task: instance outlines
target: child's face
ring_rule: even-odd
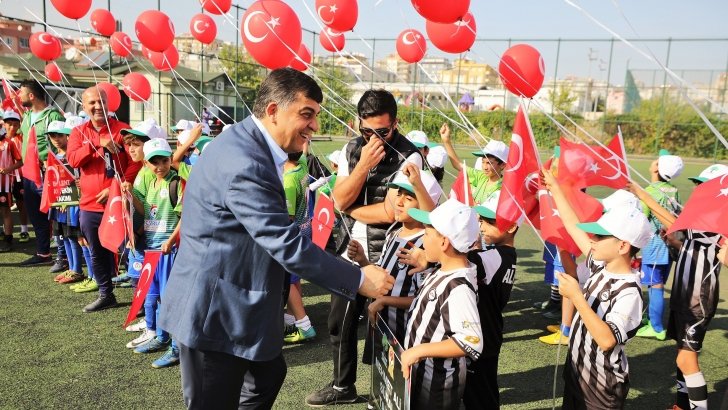
[[[498,229],[496,224],[496,220],[482,217],[479,217],[480,227],[481,234],[485,243],[489,245],[498,244],[504,241],[509,232],[502,232]]]
[[[654,160],[651,165],[649,169],[650,173],[653,175],[657,175],[658,173],[658,160]]]
[[[67,146],[68,136],[64,134],[58,133],[48,133],[48,136],[50,140],[54,147],[58,149],[65,150]]]
[[[150,168],[155,174],[158,177],[162,178],[166,177],[170,170],[171,164],[171,158],[164,156],[156,156],[151,158],[149,162]]]
[[[486,176],[491,177],[497,176],[500,177],[503,175],[503,171],[505,167],[505,163],[500,163],[500,160],[490,155],[486,155],[482,161],[482,169]]]
[[[439,262],[443,253],[444,241],[445,238],[438,233],[433,227],[427,225],[425,233],[423,237],[423,246],[426,258],[428,262]]]
[[[336,163],[332,162],[331,163],[331,168],[335,171],[333,172],[338,172],[338,165]]]
[[[626,252],[629,252],[629,243],[620,240],[613,236],[594,235],[591,239],[591,247],[593,259],[601,261],[609,262],[618,258],[623,253],[626,245]]]
[[[419,205],[418,201],[415,196],[411,193],[405,190],[400,188],[397,193],[394,203],[395,213],[395,219],[400,222],[410,222],[414,220],[409,216],[408,211],[410,209],[416,209]]]
[[[138,139],[134,139],[129,145],[129,153],[131,157],[134,162],[139,162],[144,160],[143,147],[144,143]]]
[[[14,137],[18,131],[20,127],[20,121],[14,120],[15,119],[10,119],[3,122],[3,126],[5,129],[9,137]]]

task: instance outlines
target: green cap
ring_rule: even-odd
[[[659,156],[662,157],[662,156],[671,155],[671,154],[668,150],[664,149],[661,149],[659,152]]]
[[[485,218],[492,219],[496,219],[496,213],[493,211],[483,206],[477,206],[473,207],[473,209],[477,214]]]
[[[203,150],[206,145],[210,143],[213,139],[209,137],[200,137],[196,142],[196,146],[201,154]]]
[[[409,216],[418,221],[428,225],[432,225],[432,224],[430,220],[430,212],[428,212],[418,209],[409,209],[408,212]]]
[[[614,235],[597,222],[592,222],[588,223],[581,223],[576,225],[579,229],[585,232],[599,235],[610,236],[614,236]]]
[[[556,158],[560,158],[560,146],[556,146],[554,149],[554,157]]]
[[[409,194],[415,195],[414,189],[413,188],[410,184],[402,182],[391,182],[387,184],[388,188],[400,189],[399,188],[406,190]]]

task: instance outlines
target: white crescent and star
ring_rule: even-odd
[[[330,21],[325,20],[321,14],[321,10],[327,6],[320,6],[317,10],[318,15],[321,20],[325,25],[329,25],[333,23],[334,19],[333,16]],[[330,6],[330,11],[331,11],[333,7],[333,11],[335,14],[336,7],[335,9],[335,5],[331,7]]]
[[[720,189],[720,192],[722,192],[715,197],[726,196],[728,197],[728,188],[722,188],[724,189]],[[728,174],[726,174],[721,177],[720,182],[721,186],[723,184],[725,179],[728,175]]]
[[[123,38],[123,43],[129,48],[133,47],[132,46],[132,42],[129,36],[125,35]]]
[[[146,274],[144,282],[139,286],[138,285],[139,291],[137,292],[141,292],[141,290],[146,283],[148,283],[151,275],[151,265],[150,263],[146,263],[143,268],[142,271],[142,275]],[[138,296],[141,294],[139,293],[136,295]]]
[[[108,207],[112,207],[117,201],[120,202],[121,202],[122,198],[121,196],[115,196],[108,205]],[[114,216],[110,216],[107,222],[113,225],[116,220]]]
[[[244,21],[243,28],[244,34],[247,40],[253,43],[258,43],[263,41],[267,37],[268,33],[261,37],[257,37],[253,36],[249,29],[249,25],[250,19],[254,16],[258,14],[266,14],[261,11],[254,11],[247,16]]]
[[[200,30],[197,25],[204,22],[200,20],[198,20],[194,22],[193,27],[194,31],[200,34],[203,34],[205,31],[205,29]],[[206,28],[210,25],[206,24],[205,23],[205,28]]]
[[[595,161],[595,163],[591,163],[593,164],[589,167],[590,169],[590,171],[594,172],[596,174],[601,168],[600,169],[598,165]]]
[[[416,43],[414,42],[416,42],[414,38],[415,38],[414,34],[412,31],[408,31],[404,34],[403,39],[403,43],[407,45],[411,45]],[[407,36],[412,34],[413,40],[409,41]]]
[[[60,178],[58,171],[55,166],[51,166],[47,168],[48,173],[53,172],[55,175],[55,181],[58,182]]]
[[[512,138],[511,142],[516,144],[518,146],[519,150],[519,156],[517,164],[512,167],[511,167],[504,172],[515,172],[521,167],[523,159],[523,141],[521,136],[517,134],[513,133],[515,134],[512,134]]]
[[[339,32],[333,32],[331,28],[327,27],[326,30],[327,35],[332,38],[335,37],[337,37],[343,35],[343,33]]]
[[[319,212],[317,216],[317,218],[320,220],[318,221],[324,224],[324,225],[328,225],[330,220],[330,213],[328,209],[329,208],[322,208]],[[325,222],[321,221],[321,215],[325,213],[326,215],[326,220]]]
[[[48,33],[41,33],[38,38],[39,42],[43,43],[48,45],[53,44],[52,37],[51,38],[51,39],[52,40],[44,41],[44,36],[50,36]]]
[[[620,158],[615,154],[614,153],[611,157],[606,160],[608,162],[614,160],[616,163],[615,167],[616,171],[614,175],[609,177],[605,176],[603,177],[606,179],[612,180],[616,180],[618,178],[622,175],[620,164]]]

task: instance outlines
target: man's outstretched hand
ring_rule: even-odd
[[[379,298],[386,295],[393,287],[395,281],[394,277],[390,276],[388,272],[382,268],[374,265],[369,265],[361,269],[364,273],[364,279],[359,289],[359,293],[364,296],[372,298]]]

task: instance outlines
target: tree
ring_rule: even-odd
[[[549,98],[558,109],[562,111],[567,113],[571,111],[571,105],[577,100],[577,96],[573,95],[572,91],[571,86],[562,86],[555,92],[552,90],[549,91]]]
[[[255,101],[260,85],[264,78],[266,69],[258,63],[247,53],[241,48],[236,49],[234,45],[224,45],[218,55],[220,62],[232,81],[236,81],[236,73],[238,85],[242,85],[250,88],[252,90],[241,93],[241,95],[245,101],[250,102]],[[237,56],[237,64],[236,61],[236,54]]]

